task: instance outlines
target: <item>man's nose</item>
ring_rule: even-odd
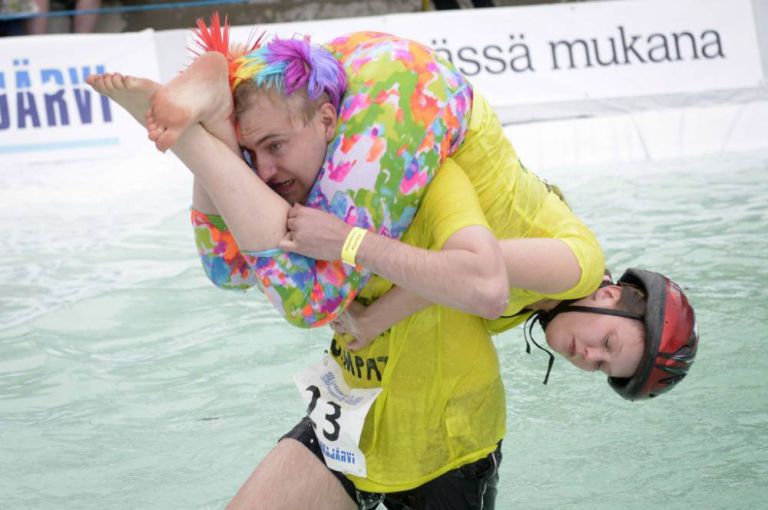
[[[268,158],[259,158],[256,162],[256,168],[257,174],[265,183],[269,183],[270,180],[274,177],[277,172],[277,168],[273,161]]]

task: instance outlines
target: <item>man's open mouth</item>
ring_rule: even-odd
[[[289,179],[283,181],[270,183],[270,187],[279,194],[284,194],[290,191],[291,187],[295,184],[295,179]]]

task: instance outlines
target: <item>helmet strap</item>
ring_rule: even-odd
[[[549,358],[547,371],[544,379],[543,384],[546,385],[555,360],[554,355],[548,350],[537,343],[533,337],[533,328],[536,323],[539,323],[544,328],[543,322],[546,321],[545,314],[541,313],[542,311],[535,312],[529,317],[524,326],[524,337],[526,344],[526,353],[530,354],[531,352],[529,340],[538,348],[548,354]]]
[[[567,302],[563,301],[549,313],[548,323],[557,315],[560,313],[569,312],[575,312],[592,313],[622,317],[640,321],[640,322],[644,322],[644,316],[627,311],[607,308],[576,305],[570,305],[571,302]],[[561,307],[564,303],[567,306]]]
[[[558,314],[566,312],[572,312],[595,313],[605,315],[610,315],[628,318],[644,322],[644,316],[622,310],[599,307],[593,307],[571,304],[578,300],[565,300],[558,303],[551,311],[540,311],[539,322],[545,331],[547,326]],[[610,273],[606,272],[607,279],[605,279],[599,284],[599,289],[616,284],[611,281],[610,277]]]

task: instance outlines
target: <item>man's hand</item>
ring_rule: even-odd
[[[341,251],[347,236],[352,227],[332,214],[295,203],[288,211],[287,224],[287,234],[278,244],[278,248],[283,250],[297,253],[318,260],[337,260],[341,258]]]

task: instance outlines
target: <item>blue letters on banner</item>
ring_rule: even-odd
[[[109,98],[99,95],[84,82],[91,73],[103,74],[107,68],[104,64],[58,67],[35,68],[28,58],[11,58],[12,71],[2,70],[4,62],[0,61],[0,141],[4,133],[23,133],[35,131],[42,133],[48,128],[58,128],[72,126],[103,126],[113,123],[113,117]],[[104,137],[84,138],[80,133],[76,140],[61,140],[33,143],[0,144],[0,153],[13,153],[58,150],[113,145],[117,145],[120,141],[115,137]]]

